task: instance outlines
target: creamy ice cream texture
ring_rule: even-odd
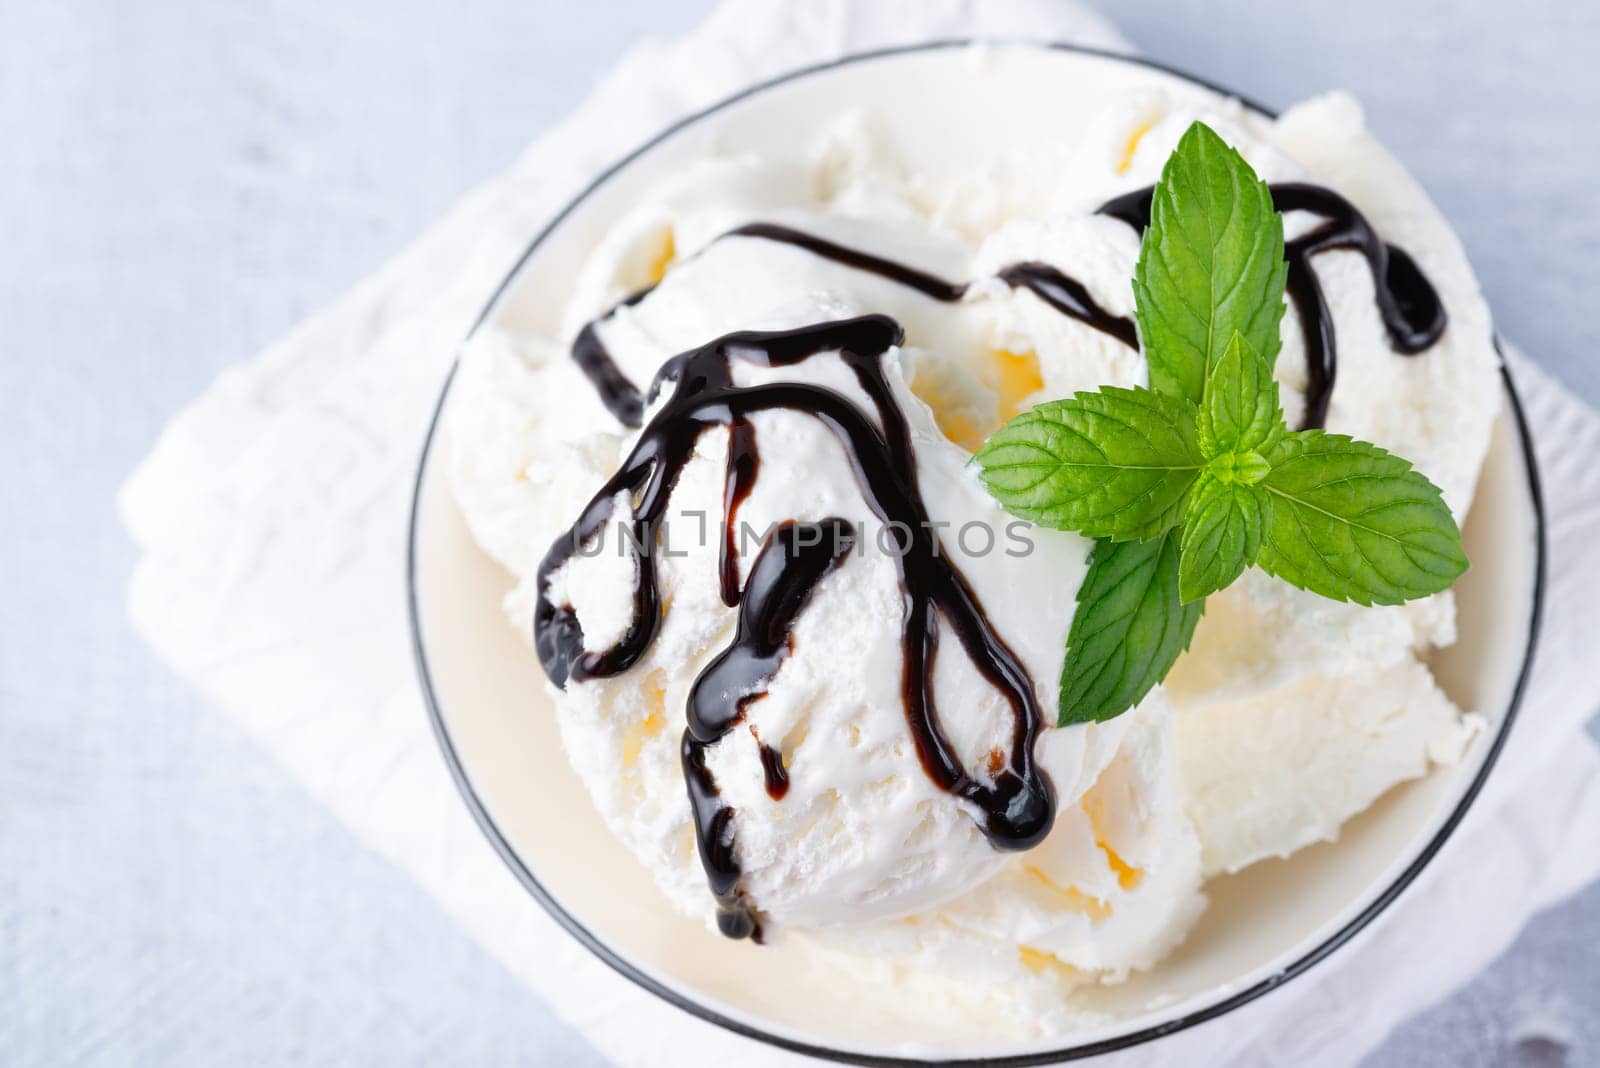
[[[868,114],[842,116],[823,143],[792,159],[710,157],[665,182],[611,229],[577,280],[561,338],[482,330],[465,350],[449,422],[452,485],[475,538],[518,579],[506,612],[526,632],[537,602],[539,563],[638,440],[606,407],[569,352],[586,325],[627,378],[646,385],[669,358],[736,330],[776,330],[876,313],[894,318],[905,338],[882,357],[883,376],[907,424],[923,504],[992,627],[1026,670],[1048,719],[1090,542],[1012,520],[990,499],[969,463],[971,450],[1005,418],[1039,401],[1105,385],[1144,385],[1144,359],[1123,341],[996,277],[1008,264],[1045,263],[1077,280],[1107,316],[1131,318],[1139,233],[1095,207],[1153,182],[1182,131],[1199,118],[1232,142],[1266,181],[1310,181],[1338,190],[1427,273],[1450,318],[1445,334],[1420,357],[1397,356],[1375,309],[1373,275],[1356,251],[1325,251],[1314,262],[1338,337],[1338,373],[1326,425],[1404,455],[1441,488],[1458,520],[1467,512],[1500,398],[1489,316],[1459,244],[1415,183],[1364,128],[1358,105],[1342,94],[1315,99],[1270,122],[1224,103],[1202,113],[1152,92],[1126,95],[1070,144],[1036,147],[953,181],[904,172]],[[902,588],[882,519],[865,502],[847,453],[827,427],[803,412],[770,409],[750,415],[762,465],[737,518],[754,533],[789,520],[847,519],[864,545],[820,579],[794,623],[789,651],[740,724],[705,751],[705,762],[731,812],[740,888],[770,938],[810,939],[840,961],[959,999],[990,1003],[1045,1031],[1072,1026],[1071,987],[1150,967],[1173,948],[1205,907],[1205,879],[1324,840],[1393,785],[1460,758],[1477,725],[1433,683],[1425,655],[1455,639],[1451,595],[1369,609],[1322,600],[1256,571],[1210,601],[1190,651],[1136,710],[1105,724],[1043,729],[1034,751],[1058,802],[1050,835],[1026,852],[995,849],[971,803],[940,788],[921,765],[902,701]],[[663,525],[672,550],[654,554],[663,608],[656,637],[627,671],[552,687],[566,752],[609,827],[649,869],[674,907],[715,924],[716,909],[697,850],[680,751],[686,701],[698,674],[729,642],[739,614],[722,597],[718,563],[730,432],[717,425],[700,434],[672,492]],[[619,494],[603,535],[550,576],[546,597],[573,609],[587,650],[610,648],[634,622],[635,564],[619,528],[637,502]],[[958,762],[981,781],[1012,738],[1013,710],[948,634],[932,664],[939,721]],[[783,226],[969,286],[952,300],[790,243],[727,233],[756,221]],[[804,382],[834,391],[881,422],[884,414],[837,353],[775,369],[731,361],[735,383]],[[1304,332],[1291,307],[1276,371],[1289,424],[1301,419],[1307,382]],[[746,579],[760,541],[752,535],[737,561]],[[1287,214],[1289,240],[1317,221]],[[775,760],[788,789],[769,789]]]

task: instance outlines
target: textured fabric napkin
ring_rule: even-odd
[[[456,347],[481,305],[532,235],[601,168],[671,121],[772,73],[883,45],[952,36],[1026,36],[1120,47],[1123,40],[1099,18],[1060,0],[926,0],[915,2],[729,0],[702,27],[675,42],[640,44],[570,119],[535,142],[511,171],[475,192],[388,267],[249,364],[231,371],[173,421],[121,495],[124,522],[144,552],[130,591],[136,627],[175,669],[242,725],[354,831],[416,879],[469,931],[607,1055],[623,1065],[657,1063],[660,1050],[693,1048],[707,1066],[799,1061],[699,1022],[617,977],[557,928],[501,865],[457,797],[428,726],[411,666],[402,576],[409,495],[423,430]],[[1307,976],[1217,1022],[1117,1056],[1118,1063],[1353,1063],[1400,1021],[1466,981],[1510,942],[1529,915],[1600,875],[1600,836],[1565,837],[1566,829],[1600,824],[1600,757],[1580,726],[1600,701],[1583,615],[1600,597],[1600,469],[1585,459],[1600,453],[1600,419],[1523,359],[1512,366],[1537,431],[1550,509],[1551,585],[1538,672],[1507,750],[1471,816],[1419,882],[1369,930]]]

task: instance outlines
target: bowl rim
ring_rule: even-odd
[[[791,1038],[732,1017],[685,994],[643,970],[607,944],[561,906],[519,856],[477,794],[451,738],[432,679],[422,630],[417,585],[419,504],[441,418],[459,363],[455,359],[443,382],[421,448],[408,516],[405,582],[413,658],[430,724],[455,785],[483,834],[520,883],[563,929],[613,970],[673,1006],[720,1028],[788,1051],[844,1064],[968,1068],[1012,1068],[1077,1060],[1134,1047],[1187,1029],[1234,1011],[1303,974],[1351,940],[1389,907],[1431,862],[1462,821],[1496,763],[1518,713],[1530,677],[1542,622],[1547,575],[1547,525],[1539,470],[1525,413],[1497,335],[1493,341],[1501,359],[1501,375],[1523,459],[1534,530],[1534,574],[1527,638],[1520,667],[1500,725],[1476,774],[1436,833],[1385,889],[1333,934],[1278,971],[1245,988],[1174,1019],[1107,1038],[1042,1051],[987,1057],[928,1058],[878,1055]],[[841,67],[900,55],[988,45],[1066,52],[1131,64],[1167,74],[1232,99],[1269,118],[1278,112],[1218,84],[1159,61],[1102,48],[1057,41],[977,37],[938,39],[851,53],[761,81],[676,121],[598,173],[534,236],[490,296],[463,341],[469,340],[490,318],[530,258],[583,202],[617,173],[676,133],[733,105],[775,87]]]

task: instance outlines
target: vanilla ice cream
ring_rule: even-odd
[[[1438,485],[1458,519],[1469,507],[1500,397],[1489,316],[1459,244],[1414,182],[1364,128],[1358,105],[1342,94],[1317,98],[1270,122],[1227,102],[1201,111],[1152,91],[1125,94],[1080,136],[1050,149],[1066,165],[1046,176],[998,160],[982,174],[935,179],[903,171],[869,114],[842,115],[825,141],[789,158],[707,157],[662,184],[612,227],[577,280],[561,337],[481,330],[464,351],[448,426],[453,489],[474,536],[518,581],[506,610],[519,630],[541,613],[541,642],[567,754],[609,827],[650,870],[674,907],[716,926],[739,909],[764,939],[809,939],[831,955],[970,1003],[976,998],[1044,1031],[1073,1027],[1072,987],[1151,967],[1180,941],[1204,907],[1204,880],[1327,838],[1392,786],[1462,757],[1477,725],[1435,685],[1424,657],[1455,638],[1451,595],[1374,609],[1325,601],[1254,570],[1210,601],[1190,651],[1136,709],[1108,723],[1054,728],[1057,678],[1091,542],[1008,517],[978,481],[970,453],[1005,419],[1041,400],[1147,379],[1132,331],[1139,230],[1099,206],[1150,185],[1183,131],[1198,118],[1236,146],[1266,182],[1325,186],[1351,201],[1384,241],[1405,251],[1437,294],[1449,324],[1416,355],[1399,353],[1378,309],[1374,274],[1357,250],[1321,250],[1312,260],[1337,340],[1337,376],[1326,396],[1326,426],[1399,452]],[[805,551],[774,532],[848,531],[802,587],[769,586],[771,616],[753,604],[765,554]],[[1291,427],[1308,417],[1307,326],[1290,307],[1276,372]],[[932,525],[937,558],[919,579],[896,551],[902,490]],[[1047,835],[1004,834],[1037,779],[1054,801]],[[726,396],[775,398],[744,413],[691,402],[701,373],[727,376]],[[703,675],[729,714],[698,741],[684,732]],[[702,774],[700,845],[725,852],[722,887],[701,856],[690,788]],[[1299,210],[1284,217],[1291,244],[1323,221]],[[636,523],[653,507],[648,572],[642,568]],[[842,417],[779,400],[827,395]],[[878,464],[898,464],[900,483],[872,474]]]

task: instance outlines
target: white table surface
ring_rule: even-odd
[[[581,5],[548,0],[218,3],[0,0],[0,589],[0,1062],[25,1064],[592,1063],[595,1054],[453,927],[403,876],[369,853],[232,727],[185,690],[131,635],[122,606],[134,552],[114,520],[112,492],[172,412],[207,383],[372,270],[570,107],[632,38],[687,27],[710,0],[619,0]],[[1600,7],[1565,0],[1294,3],[1287,0],[1213,0],[1208,5],[1097,0],[1148,53],[1280,105],[1327,87],[1348,86],[1364,97],[1372,124],[1408,162],[1459,227],[1505,330],[1591,402],[1600,402],[1600,166]],[[1600,888],[1540,917],[1490,972],[1389,1039],[1373,1065],[1600,1064]]]

